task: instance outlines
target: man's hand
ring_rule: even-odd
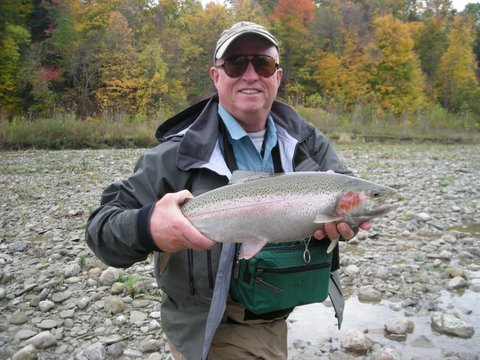
[[[349,240],[355,236],[354,232],[352,228],[347,224],[343,222],[338,223],[333,222],[324,224],[323,229],[316,230],[313,235],[317,239],[323,239],[325,236],[332,240],[337,240],[341,237],[345,239],[345,240]],[[371,227],[370,222],[367,221],[359,225],[360,228],[364,230],[369,230]]]
[[[347,240],[352,239],[355,235],[353,230],[347,223],[341,222],[338,223],[333,222],[324,224],[323,229],[316,230],[313,235],[317,239],[322,239],[327,236],[332,242],[336,244],[341,237]],[[370,222],[366,221],[366,222],[359,224],[359,227],[364,230],[369,230],[371,227]],[[334,173],[334,170],[328,170],[327,173]],[[329,252],[334,249],[329,247]]]
[[[203,235],[185,218],[181,212],[180,207],[186,200],[193,197],[191,193],[186,189],[176,193],[169,193],[163,196],[155,205],[150,218],[150,232],[154,242],[163,252],[170,253],[185,249],[190,249],[199,250],[211,248],[216,243]]]

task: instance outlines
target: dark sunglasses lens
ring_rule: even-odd
[[[233,58],[231,59],[227,59],[224,64],[224,70],[229,77],[236,78],[242,75],[246,70],[248,66],[248,58],[244,56],[240,56],[240,57]]]
[[[251,60],[250,60],[248,56],[240,56],[228,59],[224,61],[223,67],[226,74],[230,77],[235,78],[239,77],[244,74],[248,67],[249,60],[251,61],[258,75],[266,78],[272,76],[275,72],[277,67],[275,59],[269,56],[261,55],[256,55],[251,57]]]
[[[257,74],[258,74],[263,77],[269,77],[273,75],[275,73],[276,69],[276,63],[275,59],[268,56],[255,56],[252,60],[253,65]]]

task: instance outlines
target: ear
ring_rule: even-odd
[[[283,70],[282,68],[278,68],[275,74],[275,75],[277,78],[278,87],[280,87],[282,76],[283,78]]]
[[[215,87],[218,81],[219,73],[218,69],[214,66],[213,65],[210,69],[210,76],[213,80]]]

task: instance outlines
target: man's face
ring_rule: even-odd
[[[220,103],[231,115],[235,117],[242,127],[248,132],[252,132],[259,131],[264,129],[267,116],[276,97],[282,76],[282,69],[277,69],[273,75],[267,78],[261,76],[257,74],[251,62],[249,62],[247,69],[244,74],[236,78],[229,77],[222,68],[212,67],[210,73],[218,93]],[[244,55],[268,55],[278,60],[278,53],[276,48],[270,42],[254,35],[247,35],[239,38],[232,43],[223,58]],[[217,65],[223,64],[224,59],[218,59]]]

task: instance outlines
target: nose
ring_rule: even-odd
[[[255,69],[251,60],[250,62],[249,60],[247,68],[245,72],[242,77],[248,79],[254,79],[259,77],[259,76],[255,70]]]

